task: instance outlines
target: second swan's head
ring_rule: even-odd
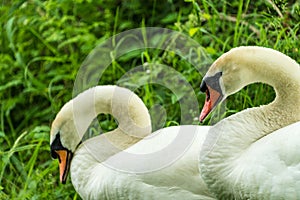
[[[81,144],[83,135],[91,124],[92,120],[96,118],[98,114],[110,114],[114,116],[118,123],[118,128],[114,132],[118,131],[135,138],[141,139],[151,133],[151,122],[148,110],[141,99],[130,90],[116,86],[97,86],[83,92],[64,105],[59,112],[52,124],[50,135],[50,140],[51,154],[52,158],[59,160],[60,176],[60,181],[65,184],[73,155],[80,144]]]
[[[228,96],[238,91],[247,85],[256,82],[262,82],[274,85],[273,82],[275,82],[274,76],[282,74],[282,69],[277,65],[284,65],[284,62],[295,62],[287,56],[279,52],[272,49],[254,46],[250,46],[248,47],[237,47],[224,54],[213,63],[204,77],[200,86],[200,90],[206,93],[206,97],[205,104],[199,118],[201,123],[211,111],[222,101]]]
[[[200,115],[200,122],[202,122],[213,109],[222,101],[228,96],[238,90],[243,86],[242,81],[245,74],[245,69],[247,68],[242,67],[243,63],[241,57],[243,58],[247,55],[239,55],[239,52],[236,51],[236,49],[234,49],[224,54],[213,63],[206,74],[203,78],[200,86],[200,90],[206,93],[206,97],[205,104]]]

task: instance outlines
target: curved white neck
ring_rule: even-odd
[[[218,132],[216,134],[220,135],[224,134],[224,141],[219,138],[218,143],[227,149],[229,145],[237,147],[239,152],[257,140],[274,131],[295,122],[300,120],[300,66],[293,60],[287,56],[277,51],[264,51],[263,53],[259,51],[247,52],[247,55],[241,55],[245,71],[245,75],[243,78],[243,86],[253,83],[260,82],[265,83],[273,87],[276,93],[276,97],[274,101],[267,105],[255,108],[248,109],[231,116],[221,121],[212,128],[211,132]],[[240,143],[236,143],[235,139],[242,141]]]
[[[73,121],[80,139],[83,135],[92,121],[99,113],[110,114],[114,116],[118,123],[118,128],[112,131],[89,139],[85,141],[76,149],[71,166],[71,176],[73,184],[77,191],[86,191],[86,189],[94,189],[86,182],[91,181],[100,185],[104,180],[98,180],[100,176],[94,175],[102,172],[94,172],[94,168],[107,159],[119,152],[131,146],[143,138],[151,133],[151,125],[150,116],[146,107],[140,99],[135,94],[128,90],[123,88],[111,86],[98,86],[87,91],[75,98],[73,102]]]
[[[211,128],[201,151],[200,165],[202,171],[202,175],[210,187],[221,188],[219,181],[226,178],[228,171],[225,169],[232,168],[235,160],[242,156],[245,151],[251,145],[263,137],[279,129],[295,122],[300,121],[300,66],[290,58],[278,52],[268,55],[262,55],[251,51],[252,55],[248,57],[242,56],[247,61],[243,63],[248,75],[244,80],[244,85],[256,82],[262,82],[273,86],[276,93],[276,98],[272,103],[259,107],[244,110],[221,121]]]
[[[115,86],[97,86],[82,93],[65,105],[58,115],[54,123],[61,124],[61,120],[65,122],[60,132],[62,132],[61,137],[62,144],[74,152],[76,147],[91,123],[100,113],[113,115],[118,122],[118,126],[114,131],[106,133],[101,137],[106,137],[110,143],[121,150],[125,149],[151,133],[151,123],[149,114],[147,109],[139,97],[129,90],[127,89]],[[57,124],[53,124],[53,131]],[[66,134],[71,133],[73,134]]]

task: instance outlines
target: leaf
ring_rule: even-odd
[[[177,18],[177,13],[172,13],[168,15],[160,21],[163,23],[168,23],[175,22]]]
[[[211,19],[211,15],[207,13],[203,13],[202,16],[204,19],[209,20]]]
[[[11,81],[6,84],[2,86],[0,86],[0,91],[6,90],[8,88],[22,84],[23,84],[21,80],[14,80],[12,81]]]
[[[199,28],[193,28],[189,29],[189,35],[192,37],[198,32]]]
[[[38,126],[36,127],[31,131],[37,133],[43,132],[47,132],[47,134],[50,130],[49,126]]]
[[[215,49],[211,47],[207,47],[206,49],[207,53],[211,54],[212,55],[216,54],[216,50]]]
[[[0,132],[0,137],[5,137],[5,133],[1,131]]]
[[[13,29],[13,23],[15,18],[13,17],[11,18],[7,21],[6,28],[6,33],[10,43],[10,45],[13,45],[12,48],[14,48],[13,42],[13,36],[16,29]]]

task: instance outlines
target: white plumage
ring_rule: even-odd
[[[277,96],[273,102],[267,105],[242,111],[223,120],[211,127],[205,126],[182,126],[165,128],[151,134],[150,118],[146,108],[140,99],[128,90],[112,86],[98,86],[83,93],[65,105],[58,114],[52,126],[50,143],[53,157],[65,158],[69,160],[67,155],[74,153],[71,165],[71,176],[74,187],[83,199],[212,199],[216,197],[220,199],[300,199],[300,70],[299,66],[295,61],[283,54],[274,50],[260,47],[240,47],[232,50],[220,57],[211,67],[204,78],[201,88],[207,92],[206,102],[199,120],[203,120],[218,103],[247,85],[256,82],[261,82],[269,84],[274,87]],[[119,127],[110,133],[92,138],[78,146],[83,134],[92,120],[99,113],[109,113],[115,116],[119,123]],[[64,162],[60,162],[61,181],[64,182],[68,171]],[[120,95],[113,96],[115,89],[120,90]],[[66,151],[70,154],[60,154]],[[91,97],[95,91],[96,95]]]
[[[199,174],[198,164],[200,148],[207,132],[210,127],[190,126],[183,126],[164,128],[151,134],[150,117],[144,104],[136,95],[129,90],[115,86],[97,86],[82,93],[66,104],[58,114],[52,125],[51,136],[51,150],[59,157],[59,151],[75,152],[70,167],[72,184],[83,199],[207,199],[213,199]],[[77,147],[83,134],[93,119],[99,113],[110,113],[119,121],[118,128],[110,132],[92,138],[85,141]],[[66,178],[63,161],[61,164],[61,181],[64,182]],[[61,144],[57,141],[59,136]]]
[[[144,139],[125,150],[111,157],[103,163],[98,163],[85,147],[79,147],[74,156],[71,167],[71,172],[72,182],[75,188],[84,199],[104,199],[108,198],[115,199],[122,197],[126,199],[214,199],[208,192],[205,184],[199,175],[198,166],[198,159],[201,146],[209,127],[189,126],[183,126],[179,127],[171,127],[159,130],[159,133],[154,133],[155,136],[150,136]],[[185,144],[173,146],[170,150],[175,152],[176,150],[181,148],[186,150],[175,156],[173,162],[160,166],[160,163],[172,156],[167,153],[161,153],[152,158],[146,156],[165,148],[179,134],[185,134],[192,139],[190,145],[185,146]],[[136,160],[130,160],[125,153],[140,155]],[[116,169],[116,166],[129,166],[123,167]],[[148,171],[152,169],[157,169],[153,171]],[[147,173],[141,173],[143,170]],[[140,173],[133,173],[136,171]]]
[[[208,72],[208,76],[212,75],[222,70],[221,82],[225,99],[229,95],[237,91],[244,86],[254,82],[261,82],[266,83],[274,87],[276,94],[275,100],[271,104],[245,110],[229,117],[221,121],[210,129],[201,151],[200,162],[201,175],[207,184],[211,192],[221,199],[300,199],[300,85],[300,67],[296,62],[287,56],[274,50],[260,47],[240,47],[232,50],[222,56],[216,61]]]

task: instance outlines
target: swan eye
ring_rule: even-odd
[[[206,91],[206,101],[209,101],[210,99],[210,93],[208,89]]]
[[[216,91],[221,91],[220,84],[220,79],[222,75],[222,72],[217,72],[219,73],[214,74],[216,75],[205,77],[202,81],[200,88],[202,92],[206,92],[207,89],[208,91],[208,86],[213,89],[218,90]]]
[[[65,146],[64,148],[63,145],[61,143],[60,137],[60,133],[58,132],[56,135],[56,136],[53,142],[52,143],[50,149],[51,147],[51,156],[53,159],[57,159],[58,158],[59,160],[59,157],[56,151],[59,150],[66,150]]]
[[[56,150],[51,150],[51,156],[54,160],[55,159],[59,158],[58,154],[54,151]]]
[[[200,85],[200,91],[202,92],[206,92],[208,90],[207,85],[205,81],[206,80],[202,80],[201,84]]]

